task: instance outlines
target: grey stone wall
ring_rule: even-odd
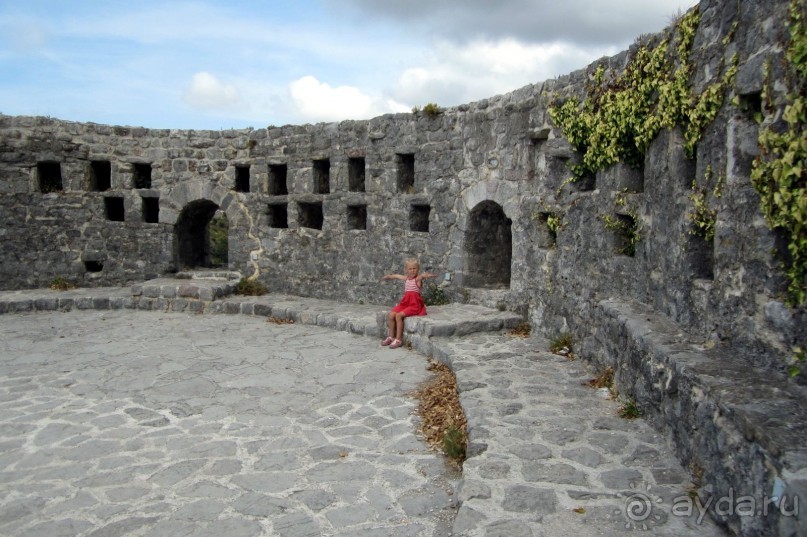
[[[572,330],[590,355],[587,327],[596,322],[594,303],[610,296],[628,297],[650,305],[700,336],[729,345],[755,365],[780,369],[793,344],[804,340],[804,312],[790,310],[780,301],[784,283],[775,250],[781,246],[765,224],[748,173],[757,150],[757,123],[728,101],[703,136],[694,159],[684,158],[680,132],[663,132],[651,145],[641,170],[619,165],[599,173],[592,181],[567,184],[568,164],[579,158],[548,118],[547,109],[557,95],[583,92],[590,68],[493,98],[444,110],[437,116],[397,114],[364,121],[223,131],[158,130],[65,122],[47,118],[0,116],[0,228],[6,253],[0,264],[0,288],[46,286],[54,277],[65,277],[81,285],[125,284],[200,264],[182,252],[204,247],[204,239],[189,238],[217,209],[227,213],[229,224],[229,268],[257,277],[273,290],[365,302],[391,302],[401,290],[378,279],[386,272],[401,271],[403,258],[419,257],[425,269],[449,275],[447,291],[456,300],[518,310],[549,334]],[[718,75],[719,58],[739,54],[739,73],[732,95],[758,95],[762,88],[764,60],[781,63],[787,1],[772,2],[701,2],[702,20],[694,44],[695,86],[701,89]],[[724,182],[714,244],[701,243],[688,232],[692,181],[703,181],[708,169]],[[642,237],[632,257],[615,253],[621,239],[603,226],[603,216],[626,218],[627,213],[639,216],[635,224]],[[42,194],[42,163],[59,163],[63,188]],[[109,162],[108,184],[94,175],[93,162]],[[629,58],[628,51],[600,62],[620,70]],[[547,227],[547,215],[559,216],[562,226],[554,235]],[[740,22],[728,47],[722,42],[736,20]],[[143,168],[151,171],[150,183],[142,178]]]

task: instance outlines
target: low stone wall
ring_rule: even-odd
[[[647,418],[663,429],[672,431],[677,453],[684,464],[697,476],[699,496],[704,506],[723,497],[724,505],[714,506],[710,513],[738,535],[749,536],[767,535],[774,536],[800,535],[807,523],[798,506],[807,496],[807,459],[804,455],[807,435],[807,411],[803,404],[807,396],[806,388],[788,383],[786,376],[770,373],[762,375],[732,353],[694,340],[672,321],[643,305],[616,300],[606,300],[597,304],[603,318],[594,335],[604,352],[597,359],[601,366],[614,368],[616,388],[624,400],[634,400]],[[753,501],[755,508],[749,515],[748,508]]]

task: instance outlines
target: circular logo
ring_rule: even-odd
[[[626,498],[625,513],[628,519],[634,522],[641,522],[646,520],[651,515],[652,509],[652,502],[648,495],[637,492]]]

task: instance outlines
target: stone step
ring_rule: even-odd
[[[206,280],[240,280],[242,276],[241,272],[236,271],[210,269],[206,270],[181,271],[176,273],[175,278],[179,279]]]
[[[387,335],[387,316],[391,306],[356,304],[293,295],[269,294],[262,296],[247,296],[231,295],[238,280],[157,278],[125,288],[83,288],[66,291],[39,289],[0,292],[0,313],[81,309],[126,309],[176,311],[199,313],[256,315],[279,321],[290,320],[299,323],[325,327],[376,338]],[[404,341],[413,349],[426,355],[432,354],[432,339],[457,337],[475,333],[491,333],[513,328],[523,321],[522,317],[514,313],[475,305],[459,304],[428,307],[428,316],[406,318]]]
[[[132,296],[139,297],[172,299],[177,298],[196,300],[208,302],[231,295],[235,289],[239,279],[224,277],[217,278],[211,273],[205,277],[171,278],[158,278],[132,285]],[[224,272],[215,274],[225,276]]]

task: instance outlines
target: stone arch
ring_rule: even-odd
[[[186,268],[205,268],[213,266],[213,262],[209,231],[209,225],[218,210],[222,211],[227,217],[230,226],[239,220],[239,213],[243,208],[237,201],[232,191],[217,184],[206,181],[186,181],[169,189],[160,196],[160,222],[174,225],[173,257],[176,270],[182,270]]]
[[[464,284],[469,287],[486,288],[509,288],[511,276],[512,244],[512,220],[507,217],[501,205],[491,200],[484,200],[478,204],[469,212],[464,239]]]
[[[185,206],[181,211],[174,227],[175,239],[175,255],[176,265],[179,270],[190,268],[206,268],[212,266],[211,246],[210,242],[209,225],[215,214],[219,209],[218,205],[209,200],[204,199],[194,201]]]

